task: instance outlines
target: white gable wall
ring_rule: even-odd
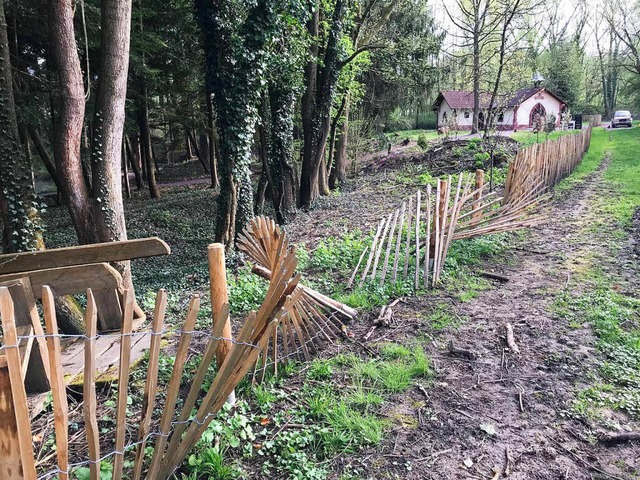
[[[438,126],[442,127],[454,121],[457,125],[463,129],[472,126],[472,111],[464,109],[453,110],[445,100],[443,100],[438,107]],[[469,118],[465,118],[465,111],[469,112]],[[444,117],[446,112],[446,121]]]
[[[529,127],[530,121],[530,114],[533,108],[539,103],[545,108],[547,115],[554,114],[558,122],[560,119],[560,109],[562,105],[557,99],[545,91],[541,91],[528,98],[520,104],[517,110],[517,124],[520,128],[525,127]]]

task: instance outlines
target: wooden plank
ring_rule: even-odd
[[[394,238],[394,234],[396,227],[398,219],[399,214],[399,210],[396,210],[390,232],[389,233],[386,252],[383,267],[381,271],[381,276],[379,286],[383,286],[388,269],[390,256]]]
[[[22,272],[97,263],[122,261],[156,256],[167,255],[171,253],[170,247],[162,240],[157,237],[77,246],[43,250],[39,251],[0,255],[0,275]]]
[[[0,287],[0,314],[5,342],[4,347],[12,396],[17,432],[22,470],[25,480],[36,480],[36,471],[33,453],[32,435],[25,388],[22,377],[21,361],[19,355],[14,312],[14,307],[8,287]]]
[[[94,297],[91,289],[87,289],[87,305],[85,316],[86,337],[84,343],[84,352],[85,356],[84,369],[83,400],[83,411],[89,456],[90,480],[100,480],[100,454],[99,433],[96,414],[97,404],[95,382],[95,346],[97,331],[97,310]]]
[[[119,331],[122,326],[123,311],[122,310],[120,294],[115,290],[112,289],[108,290],[92,290],[96,302],[99,322],[101,331]]]
[[[24,478],[22,474],[20,450],[20,443],[18,437],[18,426],[17,426],[10,380],[7,362],[5,355],[0,355],[0,478],[4,480],[20,480]]]
[[[376,274],[379,261],[382,251],[384,247],[384,243],[392,220],[392,214],[390,214],[386,221],[384,230],[381,238],[378,245],[370,278],[374,281]]]
[[[432,187],[428,183],[426,193],[426,227],[425,246],[425,250],[424,273],[423,272],[424,280],[424,285],[427,289],[429,285],[429,265],[430,261],[431,239],[431,208],[432,210],[431,191]]]
[[[159,365],[159,357],[161,341],[161,333],[163,328],[166,311],[167,301],[167,290],[161,289],[156,296],[152,327],[152,336],[150,344],[149,359],[142,409],[138,439],[139,445],[137,446],[134,464],[134,480],[139,480],[141,475],[147,436],[149,429],[154,406],[157,388],[157,380]]]
[[[408,273],[409,254],[410,248],[410,242],[412,230],[411,227],[412,223],[413,205],[413,199],[412,195],[409,199],[408,207],[407,228],[405,251],[404,267],[403,272],[403,280],[406,280]]]
[[[48,348],[50,365],[50,380],[53,399],[54,421],[56,448],[59,472],[59,480],[67,480],[69,467],[68,456],[68,406],[65,386],[62,371],[60,341],[53,294],[49,286],[44,286],[42,294],[43,300],[43,309],[47,336],[46,340]]]
[[[56,296],[85,293],[87,288],[94,290],[115,290],[122,286],[122,278],[119,272],[107,263],[93,264],[69,267],[53,268],[51,269],[0,275],[0,283],[24,277],[29,277],[35,298],[42,299],[42,289],[44,285],[48,285]]]
[[[365,281],[370,267],[374,257],[378,238],[381,233],[382,229],[384,225],[384,218],[378,225],[375,235],[372,242],[371,248],[367,262],[360,281],[359,284],[361,288]]]
[[[403,202],[401,209],[401,211],[398,229],[398,233],[396,243],[393,268],[393,273],[392,282],[395,283],[397,278],[397,271],[398,263],[400,255],[400,251],[402,240],[402,235],[404,223],[406,205],[407,204]]]
[[[369,248],[370,247],[366,246],[362,253],[356,266],[347,284],[347,288],[351,288],[352,285],[358,272],[363,259],[367,252]]]
[[[228,296],[224,246],[221,242],[208,245],[207,249],[209,273],[212,314],[212,323],[215,321],[223,321],[224,325],[221,331],[221,336],[228,340],[219,341],[217,348],[216,357],[217,365],[221,365],[228,354],[233,347],[232,342],[233,338],[231,328],[229,315],[223,319],[219,317],[224,305],[228,304]],[[213,327],[215,330],[216,326],[214,323]]]
[[[416,247],[415,264],[414,287],[417,290],[419,286],[420,270],[420,229],[421,207],[421,192],[419,189],[417,193],[416,204],[416,210],[415,241]]]
[[[40,319],[30,282],[28,278],[21,278],[5,282],[1,285],[7,288],[14,306],[14,319],[17,329],[23,334],[31,329],[35,337],[35,350],[29,346],[25,351],[29,354],[27,372],[23,377],[26,391],[30,393],[37,393],[49,391],[49,365],[48,352]],[[33,339],[20,339],[20,342],[33,342]],[[28,327],[25,331],[24,327]]]
[[[124,293],[124,313],[122,323],[122,336],[120,342],[120,352],[116,424],[115,454],[114,455],[113,480],[120,480],[122,476],[124,461],[125,434],[127,430],[126,413],[127,408],[128,386],[130,366],[131,345],[132,339],[131,335],[132,329],[134,296],[133,289],[126,289]]]

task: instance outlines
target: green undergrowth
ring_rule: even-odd
[[[557,297],[554,306],[558,316],[568,321],[570,325],[578,326],[586,322],[590,325],[598,339],[598,347],[603,359],[599,369],[601,380],[597,380],[593,385],[580,393],[576,403],[581,414],[596,415],[599,408],[610,408],[623,410],[640,419],[640,328],[640,300],[618,293],[605,283],[596,287],[593,291],[579,295],[563,293]],[[591,409],[585,409],[586,403]]]
[[[566,135],[576,134],[580,133],[580,130],[555,130],[548,135],[542,132],[538,134],[531,131],[522,131],[514,132],[510,137],[518,141],[526,147],[538,143],[544,143],[545,141],[558,139],[560,137]]]
[[[591,216],[580,233],[580,238],[595,241],[606,248],[606,253],[598,253],[583,246],[573,254],[573,263],[580,266],[574,268],[574,280],[580,287],[578,292],[564,291],[557,294],[553,308],[556,315],[565,320],[570,327],[579,328],[586,324],[592,329],[597,339],[597,347],[601,356],[597,375],[593,379],[593,385],[578,392],[572,410],[580,416],[599,419],[607,423],[607,410],[621,410],[636,418],[640,418],[640,300],[636,294],[622,292],[627,291],[634,292],[633,285],[628,289],[624,279],[615,276],[615,270],[606,270],[606,262],[618,254],[623,242],[629,236],[629,228],[634,213],[640,206],[640,157],[636,154],[640,143],[640,129],[612,130],[594,129],[591,147],[578,169],[577,179],[572,178],[562,183],[567,187],[594,171],[603,157],[608,156],[611,163],[603,173],[604,195],[593,200]]]
[[[218,480],[261,477],[306,480],[331,478],[332,466],[331,461],[339,454],[355,453],[362,447],[379,445],[392,423],[380,414],[392,400],[394,394],[405,392],[417,382],[428,382],[431,375],[430,363],[421,347],[416,344],[383,343],[371,346],[379,353],[373,357],[364,357],[351,353],[338,355],[330,359],[315,359],[307,364],[291,363],[276,376],[269,375],[261,385],[253,386],[245,379],[237,389],[240,400],[233,408],[226,407],[213,422],[182,468],[185,478],[193,479],[208,478]],[[345,473],[357,475],[357,470],[352,469]],[[288,388],[293,383],[300,387]]]

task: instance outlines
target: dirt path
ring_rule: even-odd
[[[494,267],[511,280],[484,292],[471,302],[456,305],[457,314],[466,320],[459,328],[432,338],[425,348],[433,361],[436,374],[432,387],[423,392],[417,389],[398,397],[386,413],[396,425],[381,453],[366,454],[361,465],[375,478],[432,479],[503,478],[507,463],[511,479],[557,479],[636,478],[629,471],[638,471],[639,454],[632,446],[604,447],[593,441],[595,432],[572,415],[570,407],[576,393],[594,380],[588,378],[596,369],[595,339],[588,325],[570,327],[552,317],[553,293],[565,288],[579,289],[570,279],[585,259],[585,250],[597,254],[605,248],[594,241],[585,241],[583,229],[589,223],[595,196],[600,194],[602,173],[608,166],[606,159],[599,170],[553,205],[549,223],[531,234],[527,242],[512,253],[513,257],[506,267],[503,260]],[[409,331],[415,329],[408,337],[430,333],[419,317],[429,298],[409,300],[396,313]],[[505,349],[503,327],[512,323],[521,353],[517,355]],[[458,346],[472,351],[478,356],[475,361],[449,355],[446,344],[452,338]],[[374,473],[387,471],[383,477]]]

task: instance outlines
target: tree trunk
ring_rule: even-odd
[[[72,3],[60,0],[49,2],[49,27],[51,38],[51,51],[57,71],[59,80],[58,114],[54,124],[54,135],[53,148],[57,174],[63,199],[67,206],[80,243],[84,244],[96,241],[88,187],[83,172],[81,153],[85,104],[85,95],[81,70],[74,30]]]
[[[127,136],[125,136],[125,145],[128,156],[132,170],[133,170],[136,183],[137,190],[141,190],[143,186],[141,172],[139,148],[137,148],[137,141],[135,152],[131,144],[130,138]]]
[[[475,18],[473,36],[473,91],[474,97],[472,126],[471,133],[477,133],[479,129],[480,97],[480,63],[479,14],[478,8],[474,8],[474,12]]]
[[[124,190],[127,198],[131,198],[131,194],[129,178],[128,169],[128,162],[125,142],[126,134],[124,134],[122,142],[122,164],[123,180]]]
[[[148,119],[148,111],[146,95],[146,88],[144,88],[139,102],[138,111],[138,124],[140,131],[140,153],[144,170],[145,170],[151,198],[156,199],[160,198],[160,195],[155,176],[155,167],[152,156],[152,149],[150,131]]]
[[[344,107],[342,115],[343,116],[343,120],[340,126],[340,132],[337,138],[331,174],[329,180],[329,185],[331,189],[335,189],[338,185],[346,180],[347,160],[348,126],[350,107],[350,94],[347,92],[345,99]]]
[[[304,147],[300,186],[300,205],[307,208],[316,200],[321,192],[325,194],[328,190],[328,185],[319,185],[321,165],[324,159],[324,154],[331,121],[330,111],[335,88],[342,65],[339,60],[341,49],[340,45],[343,29],[343,19],[347,3],[343,0],[337,0],[333,12],[330,24],[328,38],[322,61],[322,68],[318,69],[316,56],[318,52],[317,47],[317,42],[312,42],[311,52],[311,60],[305,68],[305,79],[306,87],[302,103],[302,107]],[[318,34],[318,27],[319,17],[318,8],[315,8],[307,27],[310,36],[315,39]]]
[[[195,154],[200,162],[202,166],[205,173],[209,173],[208,167],[204,157],[201,152],[191,130],[187,129],[187,138],[191,147],[195,150]]]
[[[93,209],[97,236],[99,241],[104,242],[127,240],[127,235],[122,196],[121,167],[121,158],[127,84],[131,15],[131,0],[101,0],[101,66],[95,104],[94,136],[92,150],[93,198]],[[125,287],[132,287],[130,268],[129,262],[122,262],[115,265],[122,275]]]
[[[214,117],[212,96],[207,87],[206,94],[207,122],[208,148],[208,157],[210,166],[211,184],[211,188],[215,189],[219,188],[218,169],[218,158],[216,149],[217,139]]]
[[[4,1],[0,0],[0,211],[2,215],[4,249],[10,253],[37,249],[42,243],[42,235],[35,193],[33,188],[31,166],[27,161],[20,144],[13,89],[13,75],[10,60],[6,19],[4,13]]]
[[[60,188],[59,181],[54,161],[49,154],[37,130],[33,125],[29,124],[28,129],[29,134],[36,150],[52,180],[58,189]]]
[[[45,248],[42,235],[40,214],[37,209],[35,190],[32,180],[32,172],[27,149],[21,151],[18,140],[19,134],[12,81],[12,72],[8,53],[9,51],[3,0],[0,1],[0,209],[4,231],[4,250],[11,253],[23,251],[40,250]],[[78,334],[84,332],[83,318],[73,297],[57,297],[56,302],[56,310],[58,311],[61,331],[65,333]],[[28,146],[29,127],[24,124],[23,144]],[[34,141],[35,148],[47,154],[36,134]]]

